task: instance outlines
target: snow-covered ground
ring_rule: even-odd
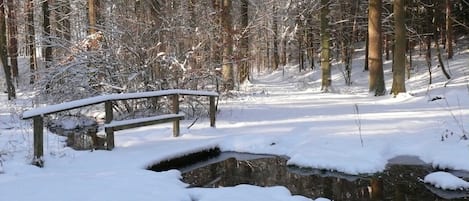
[[[301,196],[291,195],[285,187],[260,187],[245,185],[219,189],[186,188],[187,184],[180,181],[180,172],[176,170],[156,173],[144,169],[149,165],[165,159],[216,146],[225,151],[276,154],[290,157],[288,163],[300,166],[334,170],[349,174],[370,173],[384,170],[388,160],[399,155],[413,155],[437,168],[469,171],[469,140],[465,140],[464,136],[469,137],[469,47],[460,47],[454,59],[447,62],[452,79],[448,81],[441,74],[441,70],[435,67],[433,71],[433,84],[428,86],[428,75],[424,66],[416,67],[406,85],[408,92],[395,97],[391,96],[375,97],[368,94],[367,72],[362,71],[363,57],[357,57],[354,61],[353,87],[346,87],[340,72],[334,66],[333,93],[320,93],[320,70],[315,70],[300,74],[295,67],[286,67],[284,75],[281,70],[256,76],[254,80],[243,85],[233,98],[222,98],[220,102],[216,128],[209,127],[208,119],[200,121],[189,129],[190,119],[181,123],[181,137],[173,138],[170,123],[116,132],[116,148],[112,151],[76,151],[64,146],[64,138],[45,132],[45,168],[40,168],[30,165],[32,154],[32,132],[30,122],[19,120],[21,106],[29,102],[25,94],[16,102],[7,102],[5,95],[1,95],[0,118],[0,200],[46,200],[50,201],[113,200],[213,201],[266,200],[296,201],[310,199]],[[389,69],[390,63],[386,62],[386,86],[390,89],[392,76]],[[440,175],[428,182],[438,186],[439,181],[448,181],[447,177]]]

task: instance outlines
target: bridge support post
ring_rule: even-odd
[[[215,127],[216,113],[215,98],[214,96],[210,96],[209,99],[210,104],[209,107],[210,124],[211,127]]]
[[[174,114],[179,114],[179,96],[180,95],[176,94],[172,96],[172,109]],[[173,137],[178,137],[180,134],[180,121],[179,119],[175,119],[177,120],[173,121]]]
[[[41,167],[43,167],[44,162],[43,159],[43,117],[41,116],[34,116],[33,119],[33,129],[34,135],[33,139],[34,151],[34,158],[32,164]]]
[[[105,128],[106,138],[106,146],[107,150],[111,150],[113,149],[115,145],[114,142],[114,130],[111,128]],[[110,123],[113,119],[113,112],[112,105],[112,101],[106,101],[105,104],[105,122],[106,124]]]

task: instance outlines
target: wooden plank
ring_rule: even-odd
[[[210,96],[209,99],[210,104],[209,105],[209,111],[210,121],[210,125],[211,127],[215,127],[216,115],[216,111],[215,98],[214,96]]]
[[[41,167],[43,166],[43,117],[41,116],[37,116],[33,117],[33,125],[34,135],[33,139],[34,153],[33,165],[35,165]]]
[[[181,120],[184,118],[184,114],[169,114],[165,115],[161,115],[159,116],[142,118],[126,120],[114,121],[110,122],[112,123],[106,124],[104,125],[105,129],[111,129],[111,127],[113,131],[115,131],[134,128],[139,127],[151,125],[162,123],[173,122],[171,121]]]
[[[112,128],[105,128],[106,138],[106,146],[107,150],[112,150],[114,147],[115,146],[114,141],[114,129]],[[105,124],[107,124],[113,121],[113,116],[112,101],[106,101],[105,104]]]

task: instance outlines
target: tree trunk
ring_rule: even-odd
[[[216,71],[217,87],[217,91],[219,91],[219,84],[220,80],[219,79],[221,76],[221,71],[220,71],[222,64],[221,66],[222,60],[222,48],[221,46],[223,42],[223,30],[220,29],[221,25],[222,26],[221,22],[222,18],[221,13],[222,13],[221,9],[221,0],[212,0],[212,5],[213,9],[215,12],[214,21],[216,25],[215,26],[214,30],[215,34],[213,38],[214,39],[210,41],[211,45],[210,59],[214,70]]]
[[[303,22],[300,16],[301,14],[302,13],[298,13],[298,15],[296,18],[296,27],[297,25],[296,34],[298,51],[298,55],[299,71],[300,72],[305,69],[304,65],[303,46],[304,39]]]
[[[441,36],[441,31],[442,33],[441,27],[444,22],[444,20],[442,16],[440,16],[444,13],[438,8],[441,8],[443,4],[440,3],[442,2],[437,1],[433,11],[434,15],[433,22],[433,39],[435,44],[434,44],[436,49],[437,57],[439,64],[440,68],[441,68],[443,73],[447,79],[451,78],[447,71],[446,70],[443,62],[442,59],[439,41],[438,38],[439,34],[441,39],[446,38]],[[437,33],[440,32],[440,34]]]
[[[385,56],[385,60],[390,60],[390,38],[389,34],[384,34],[384,42]]]
[[[36,49],[35,42],[35,37],[34,16],[34,0],[28,0],[26,3],[25,12],[27,16],[27,22],[25,30],[27,30],[26,43],[28,46],[30,56],[29,60],[30,74],[30,84],[34,84],[34,83],[37,79],[36,75],[37,71]]]
[[[233,32],[232,27],[232,20],[230,12],[231,10],[232,4],[231,0],[222,0],[222,7],[221,22],[223,29],[223,56],[222,73],[224,85],[224,91],[234,90],[234,78],[233,61],[232,63],[233,55],[233,40],[232,36]]]
[[[451,17],[452,17],[451,11],[452,11],[451,7],[452,5],[450,0],[446,0],[446,38],[446,42],[447,58],[450,59],[453,57],[453,44],[452,46],[453,40],[453,36],[452,21]]]
[[[277,9],[276,2],[271,3],[273,4],[273,17],[272,25],[273,33],[273,50],[272,54],[273,68],[275,70],[277,70],[279,66],[279,62],[278,43],[278,22]]]
[[[314,37],[313,22],[312,24],[313,18],[314,16],[311,14],[309,14],[307,20],[306,27],[307,25],[306,31],[307,43],[308,45],[306,49],[307,49],[307,54],[309,58],[310,66],[310,67],[312,71],[315,67],[315,60],[314,56],[315,54],[314,41]]]
[[[249,79],[249,34],[248,25],[249,21],[248,8],[249,1],[247,0],[241,0],[241,29],[243,33],[241,38],[240,40],[241,60],[239,70],[239,82],[242,83]]]
[[[368,63],[369,57],[369,36],[368,31],[366,31],[365,44],[365,56],[364,71],[369,71],[369,61]]]
[[[394,29],[395,33],[394,35],[395,41],[393,55],[393,82],[392,86],[391,93],[395,95],[395,96],[402,92],[406,92],[405,85],[405,73],[406,59],[405,55],[406,49],[406,38],[405,17],[404,4],[405,0],[394,0],[393,4],[394,22]]]
[[[431,69],[432,65],[431,42],[431,36],[427,36],[425,40],[426,50],[425,58],[427,66],[427,68],[429,75],[429,84],[432,84],[432,73]]]
[[[8,51],[8,55],[9,55],[12,74],[12,78],[16,81],[16,85],[18,86],[18,78],[19,74],[18,69],[18,45],[17,34],[18,32],[17,27],[17,23],[15,9],[15,4],[13,0],[7,0],[8,12],[8,22],[7,20],[8,28],[9,44]]]
[[[287,28],[285,28],[283,29],[284,33],[282,33],[282,38],[281,43],[282,41],[281,52],[281,56],[282,54],[280,61],[281,65],[284,66],[286,65],[287,59],[287,40],[286,35],[287,35],[286,31],[287,33]],[[283,26],[285,26],[284,24]]]
[[[44,49],[45,67],[47,68],[51,65],[52,59],[52,55],[51,36],[50,17],[49,0],[45,0],[42,4],[43,20],[44,40]]]
[[[0,61],[2,66],[3,66],[5,77],[8,96],[8,100],[16,99],[16,95],[15,88],[12,81],[11,70],[10,66],[8,65],[7,46],[7,36],[6,38],[7,33],[6,26],[5,5],[5,0],[2,0],[0,6]]]
[[[58,34],[61,38],[67,42],[71,42],[71,26],[70,22],[71,8],[70,2],[67,0],[60,0],[57,4],[57,15],[56,25],[58,33]]]
[[[96,32],[96,13],[95,0],[88,0],[88,12],[89,28],[88,30],[89,34],[92,34]]]
[[[329,42],[330,38],[330,34],[328,28],[328,24],[329,22],[327,16],[329,13],[329,0],[321,0],[321,4],[320,19],[321,23],[320,27],[321,37],[321,64],[322,80],[321,91],[325,92],[329,92],[331,85],[330,52],[330,46]]]
[[[408,63],[406,63],[406,71],[407,79],[410,79],[411,71],[413,68],[413,59],[412,57],[414,45],[412,41],[409,38],[408,41]]]
[[[369,3],[368,28],[369,40],[369,53],[368,57],[369,73],[369,89],[370,93],[374,93],[375,96],[380,96],[384,95],[386,90],[385,87],[383,67],[382,52],[382,35],[381,18],[382,0],[370,0]]]

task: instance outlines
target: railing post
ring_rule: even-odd
[[[211,127],[215,127],[216,114],[215,97],[216,96],[210,96],[209,99],[210,104],[209,108],[210,124]]]
[[[43,167],[43,162],[44,164],[43,157],[43,117],[41,116],[34,116],[33,119],[33,129],[34,135],[33,139],[34,149],[34,158],[32,164],[41,167]]]
[[[172,94],[172,109],[174,114],[179,114],[179,96],[178,94],[174,94],[173,96]],[[173,135],[174,137],[178,137],[180,133],[180,123],[179,119],[175,119],[177,120],[173,121]]]
[[[114,147],[115,146],[114,141],[114,130],[111,128],[105,128],[106,138],[106,144],[107,150],[112,150]],[[106,101],[105,104],[105,122],[106,124],[110,123],[113,119],[113,112],[112,105],[112,101]]]

